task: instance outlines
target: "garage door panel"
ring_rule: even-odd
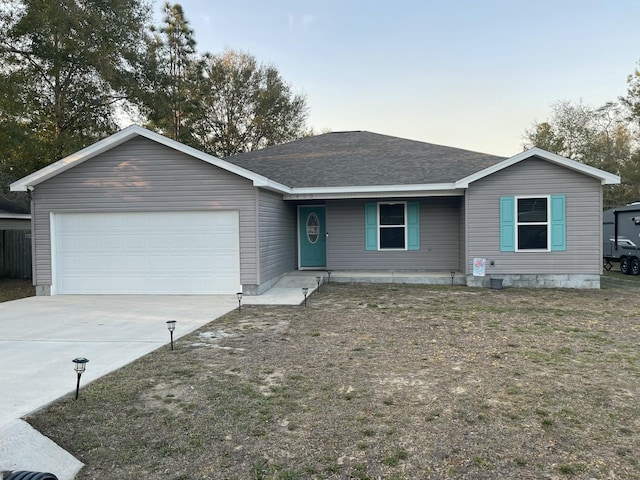
[[[118,249],[124,246],[124,240],[121,233],[120,235],[112,234],[107,234],[102,237],[100,245],[105,248],[110,249]]]
[[[234,293],[240,289],[239,242],[238,212],[130,212],[126,213],[74,213],[56,214],[54,223],[55,253],[55,289],[57,293],[118,294],[124,293],[191,294]]]

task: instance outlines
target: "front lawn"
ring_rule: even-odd
[[[599,291],[512,289],[495,290],[461,287],[331,284],[309,298],[308,306],[246,306],[177,341],[174,351],[161,349],[83,389],[77,402],[70,396],[29,418],[29,422],[87,464],[77,479],[111,478],[126,479],[443,479],[640,478],[640,299],[635,289],[621,289],[615,278],[607,288]]]

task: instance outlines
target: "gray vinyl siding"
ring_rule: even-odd
[[[260,271],[259,275],[261,284],[278,277],[289,271],[296,269],[296,209],[294,204],[284,202],[280,194],[259,189],[258,195],[259,225],[259,248],[260,258],[259,263]]]
[[[136,137],[38,185],[33,193],[34,203],[33,209],[35,246],[35,285],[51,285],[50,212],[122,212],[145,211],[239,210],[241,283],[257,284],[257,236],[255,223],[256,213],[255,189],[250,181],[162,145],[141,137]]]
[[[327,202],[327,230],[329,234],[327,241],[327,268],[333,270],[390,270],[443,271],[458,270],[460,251],[460,217],[462,199],[458,197],[433,197],[420,200],[420,249],[415,251],[365,251],[365,203],[377,200],[351,200]],[[417,199],[407,199],[412,202]]]
[[[531,158],[503,170],[470,185],[466,196],[467,230],[466,234],[467,248],[465,263],[467,273],[471,274],[473,257],[487,258],[486,274],[602,274],[601,234],[602,190],[599,180],[537,158]],[[515,195],[566,195],[565,219],[566,223],[566,251],[542,252],[500,252],[500,214],[499,197]],[[490,261],[496,262],[494,266],[489,265]]]

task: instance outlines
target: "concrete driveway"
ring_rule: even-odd
[[[0,304],[0,470],[28,470],[53,472],[60,480],[73,479],[82,464],[19,419],[59,398],[75,391],[76,377],[72,360],[77,357],[85,357],[90,360],[81,382],[82,386],[133,361],[138,358],[168,343],[170,339],[166,321],[177,320],[174,340],[238,307],[235,295],[207,296],[102,296],[68,296],[34,297]]]

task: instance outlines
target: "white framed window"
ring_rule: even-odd
[[[420,201],[384,201],[382,202],[365,202],[364,207],[365,233],[364,237],[365,249],[369,251],[420,250],[421,246],[420,239]]]
[[[516,236],[516,251],[550,251],[550,202],[549,196],[520,196],[515,197],[516,203],[515,214]]]
[[[387,250],[391,249],[398,250],[406,250],[407,241],[406,206],[406,202],[395,202],[393,203],[378,203],[378,244],[380,250]]]
[[[563,194],[550,194],[552,195],[504,196],[499,197],[500,233],[500,252],[563,252],[567,250],[567,197]]]

